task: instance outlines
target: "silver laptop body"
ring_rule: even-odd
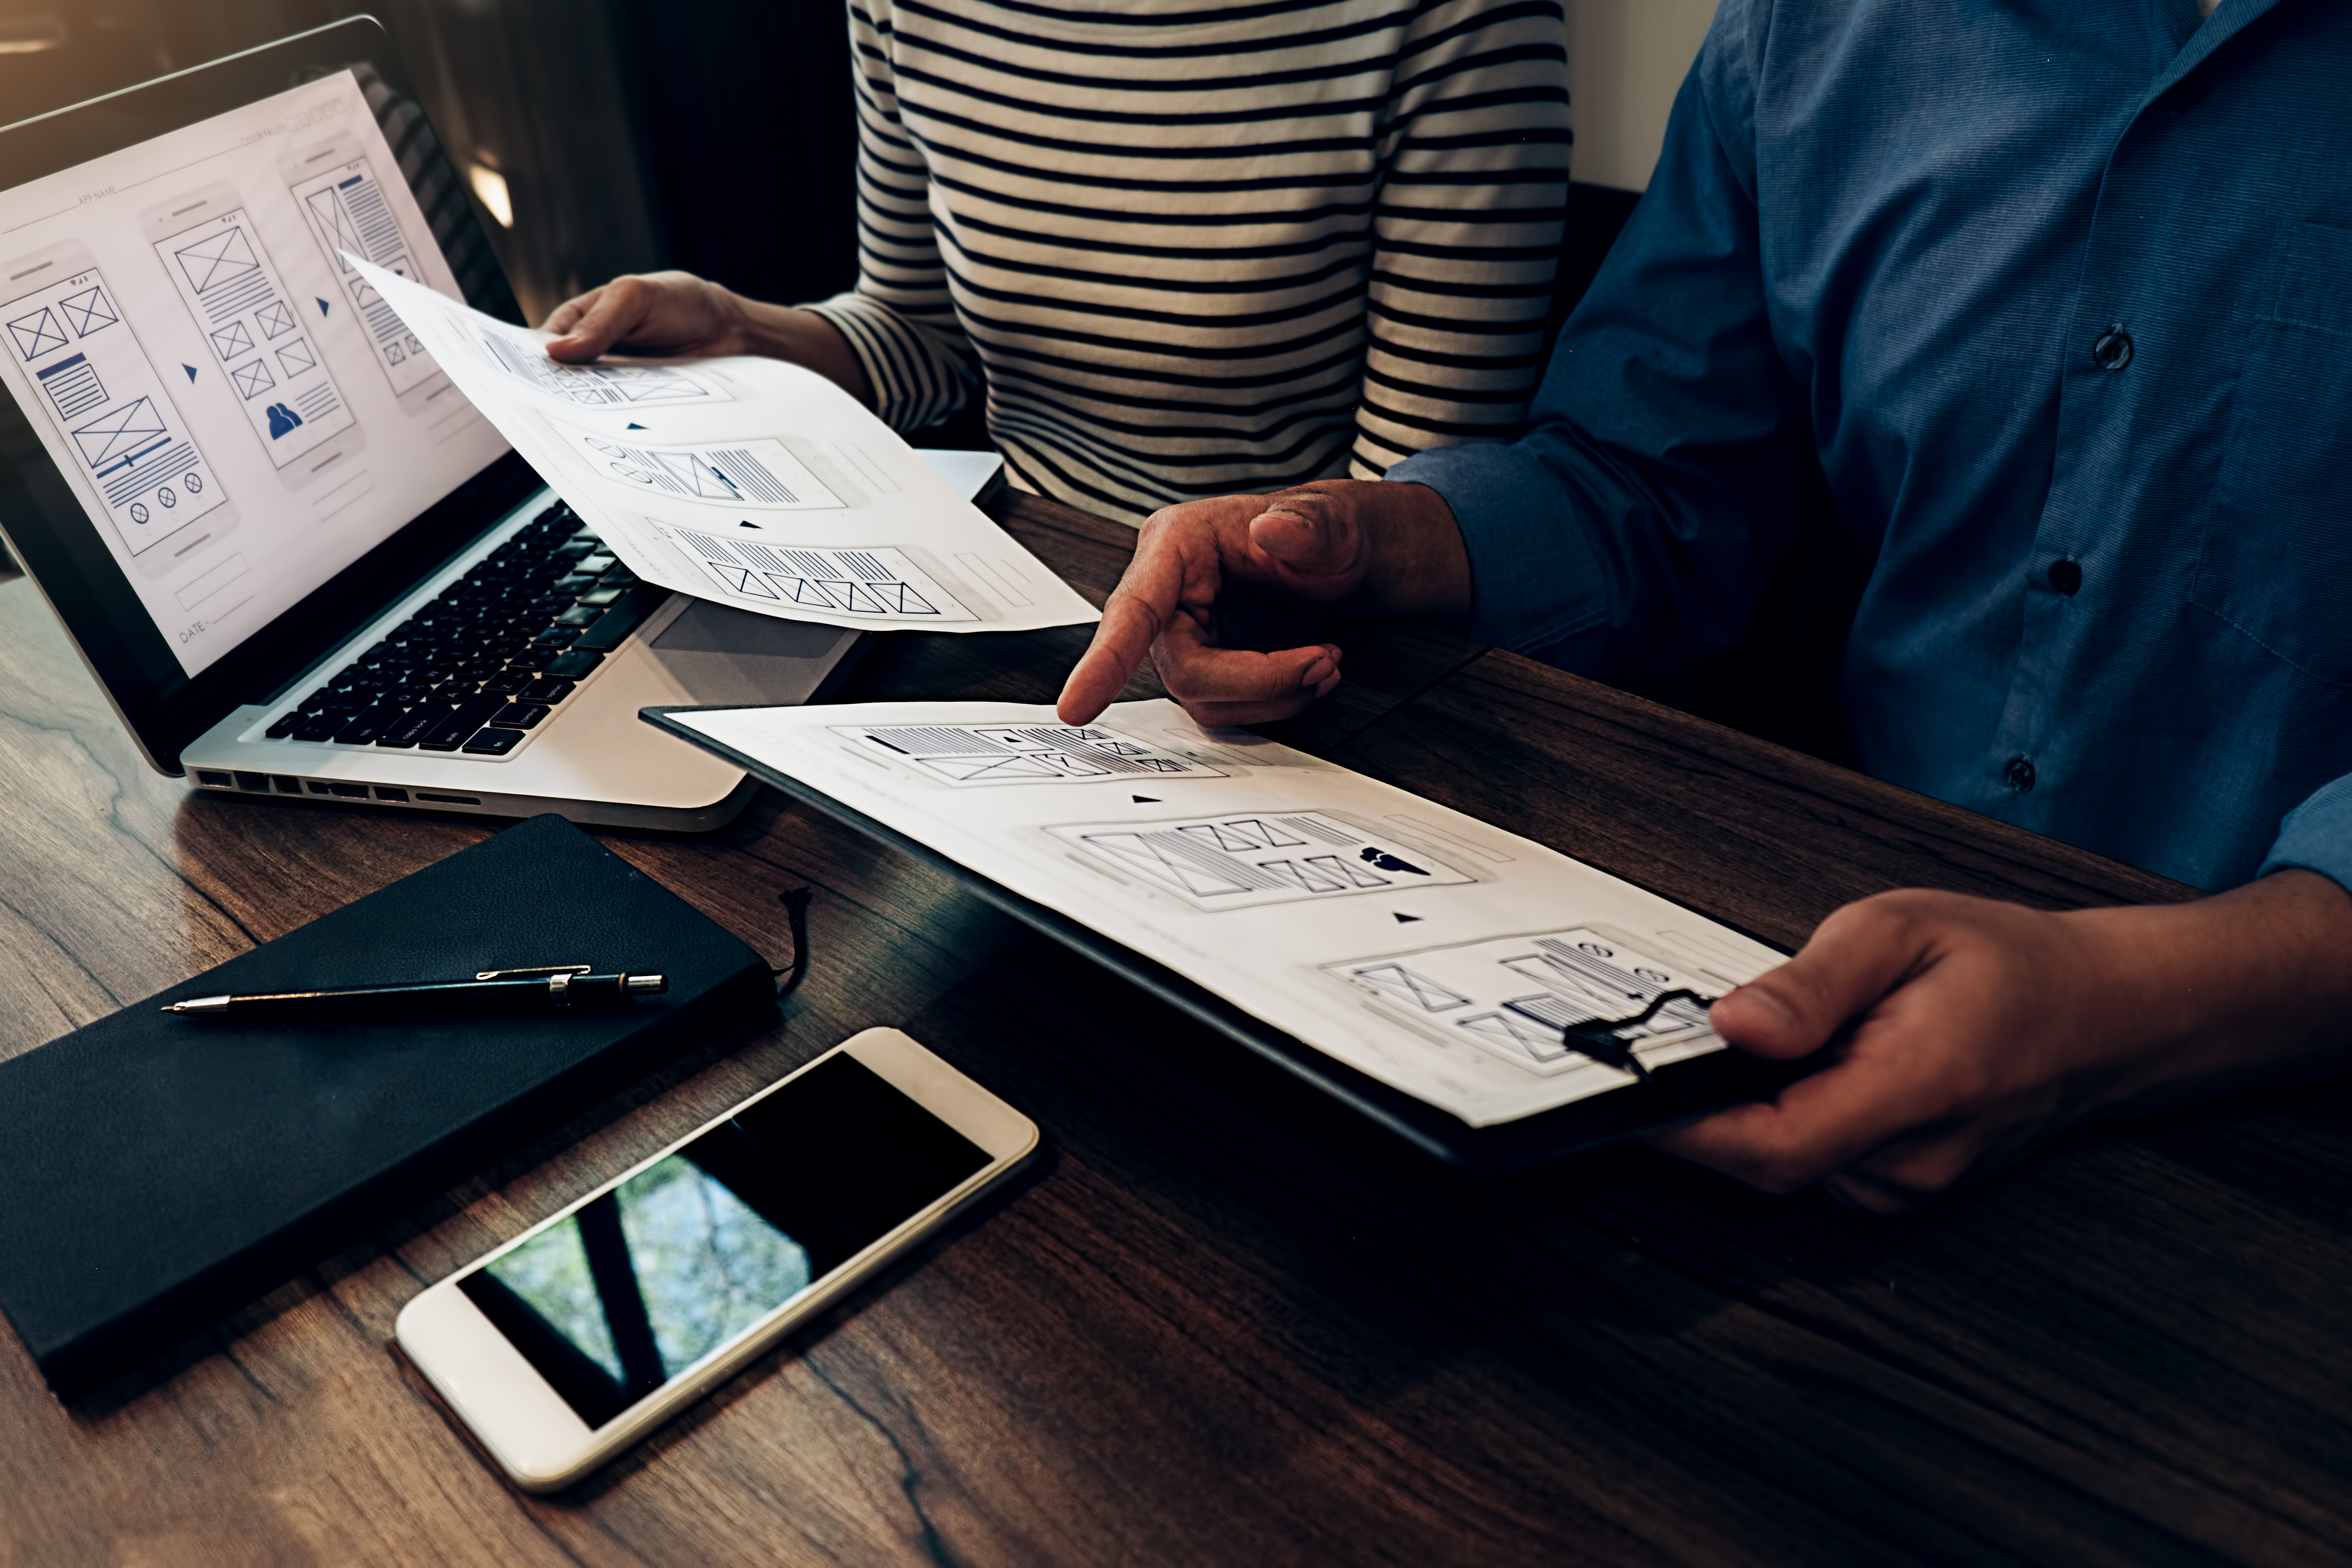
[[[724,825],[754,792],[748,775],[644,725],[637,710],[656,703],[799,703],[818,695],[851,667],[866,634],[762,617],[637,583],[551,495],[543,489],[268,701],[241,704],[183,751],[181,763],[195,788],[508,816],[555,811],[582,823],[695,831]]]

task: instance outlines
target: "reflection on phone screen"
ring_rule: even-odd
[[[838,1054],[460,1280],[460,1288],[592,1429],[601,1426],[738,1337],[989,1163],[984,1152],[853,1058]]]

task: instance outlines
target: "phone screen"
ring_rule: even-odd
[[[851,1056],[839,1053],[461,1280],[460,1288],[592,1429],[604,1426],[989,1164],[986,1152]]]

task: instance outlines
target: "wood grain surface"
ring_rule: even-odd
[[[781,889],[813,885],[814,972],[772,1034],[728,1055],[706,1050],[275,1292],[139,1374],[70,1409],[51,1399],[14,1339],[0,1334],[0,1563],[2314,1563],[2351,1559],[2352,1100],[2332,1088],[2080,1133],[2006,1177],[1895,1224],[1850,1215],[1816,1197],[1767,1200],[1629,1146],[1504,1178],[1443,1167],[916,865],[768,793],[731,828],[699,839],[605,832],[604,841],[754,943],[782,952]],[[846,1034],[897,1023],[1036,1118],[1048,1152],[1019,1184],[580,1489],[546,1500],[507,1490],[389,1348],[394,1315],[417,1290]],[[1908,882],[2062,905],[2182,896],[2174,886],[1440,633],[1347,627],[1349,683],[1286,737],[1633,878],[1786,946],[1843,900]],[[280,801],[198,798],[145,769],[26,581],[0,587],[0,1053],[27,1049],[476,841],[490,824]],[[1051,698],[1085,631],[895,638],[843,696]],[[1097,601],[1124,561],[1124,531],[1025,500],[1007,525]]]

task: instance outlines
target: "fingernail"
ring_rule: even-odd
[[[1751,1025],[1773,1031],[1793,1029],[1799,1023],[1797,1016],[1783,1000],[1769,989],[1751,985],[1736,988],[1721,999],[1721,1003],[1738,1003],[1739,1009],[1749,1013]]]
[[[1333,662],[1327,657],[1319,657],[1307,668],[1302,676],[1302,684],[1312,686],[1332,678],[1337,672]]]

